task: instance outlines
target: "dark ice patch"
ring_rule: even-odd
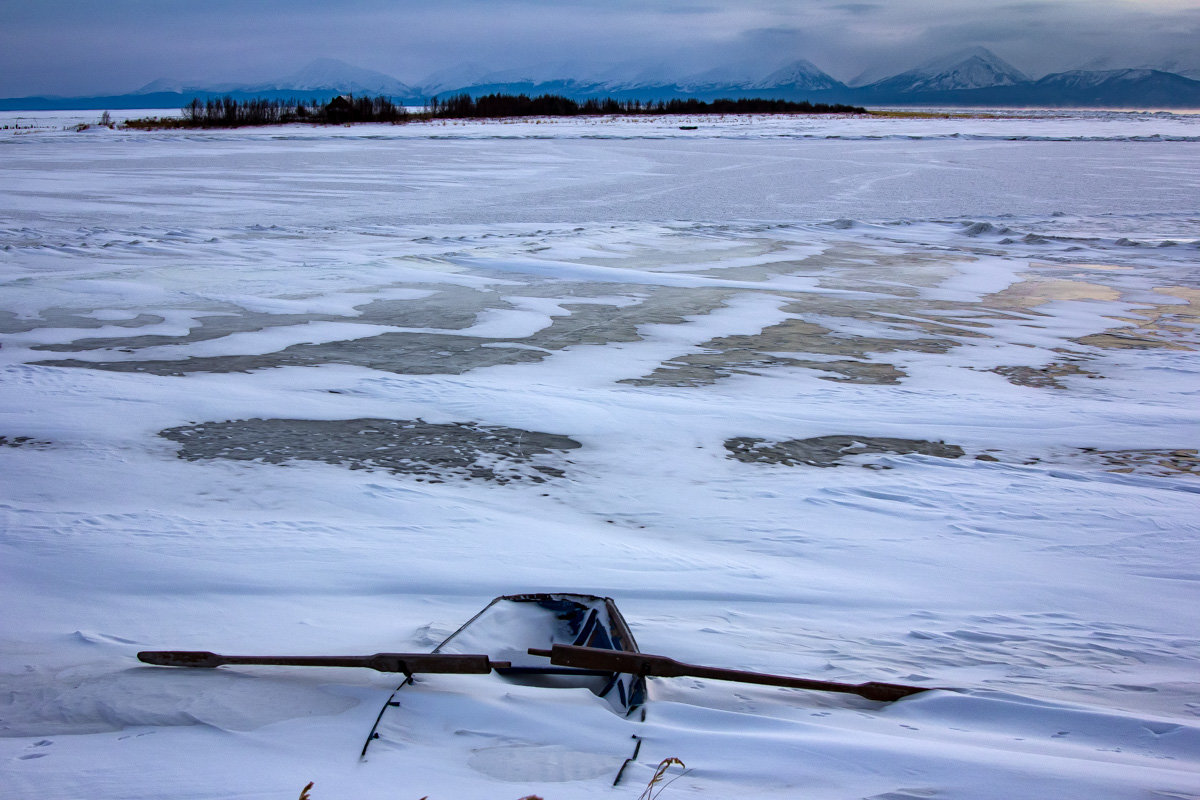
[[[871,356],[881,353],[902,352],[945,353],[958,345],[958,341],[945,334],[948,329],[939,322],[920,320],[896,323],[889,317],[846,309],[845,317],[903,329],[909,336],[893,338],[839,333],[822,325],[795,318],[772,325],[755,334],[718,337],[701,344],[704,352],[681,355],[666,361],[647,376],[620,381],[633,385],[698,386],[737,374],[758,374],[770,368],[795,367],[830,373],[819,378],[839,382],[879,385],[899,383],[906,373],[894,364],[872,360]],[[804,355],[835,356],[831,359],[804,359]],[[974,332],[954,330],[957,336],[975,336]],[[936,337],[918,336],[915,331],[934,332]],[[799,311],[803,304],[795,301],[788,310]],[[831,301],[828,305],[833,310],[838,301]]]
[[[400,474],[412,474],[435,480],[478,478],[503,483],[522,479],[540,483],[564,475],[562,452],[581,447],[580,443],[566,436],[507,427],[464,423],[435,424],[419,420],[358,419],[342,420],[254,419],[196,424],[163,430],[158,435],[181,444],[177,456],[186,460],[227,459],[281,464],[294,461],[317,461],[359,469],[380,469]]]
[[[1068,388],[1057,379],[1072,376],[1084,376],[1095,379],[1103,377],[1084,369],[1071,362],[1056,362],[1043,367],[1017,366],[999,366],[989,371],[1003,376],[1012,384],[1025,387],[1063,389]]]
[[[1071,341],[1087,346],[1117,350],[1149,350],[1158,349],[1191,350],[1192,348],[1177,342],[1166,341],[1153,335],[1145,335],[1142,331],[1132,328],[1121,328],[1075,338]]]
[[[868,454],[918,454],[946,458],[959,458],[965,454],[961,447],[940,442],[899,438],[832,435],[799,440],[772,441],[750,437],[735,437],[724,442],[730,458],[749,463],[765,463],[792,466],[804,465],[820,467],[832,467],[843,466],[847,457]]]
[[[32,437],[26,436],[15,436],[11,437],[0,434],[0,446],[16,448],[25,447],[34,447],[38,448],[51,446],[51,442],[37,440]]]
[[[36,361],[36,365],[180,376],[196,373],[248,372],[268,368],[346,364],[400,374],[460,374],[483,367],[541,361],[555,351],[582,344],[593,345],[640,341],[639,326],[651,324],[682,324],[692,315],[706,314],[721,306],[733,292],[720,290],[584,284],[571,290],[581,300],[596,292],[609,295],[622,290],[631,305],[612,305],[605,302],[572,302],[555,283],[540,287],[525,287],[522,296],[554,298],[568,314],[553,317],[551,324],[526,337],[494,338],[431,332],[391,332],[348,340],[292,345],[276,352],[257,355],[208,356],[173,359],[102,361],[63,359]],[[513,309],[512,303],[464,290],[451,289],[415,303],[379,301],[362,307],[360,316],[348,319],[316,315],[298,319],[249,314],[202,319],[198,330],[172,340],[159,337],[141,337],[136,345],[183,344],[274,325],[322,319],[416,327],[466,328],[486,309]],[[130,345],[128,340],[83,340],[82,349]],[[53,346],[62,352],[72,346]]]
[[[54,352],[78,352],[108,349],[119,349],[128,352],[150,347],[182,345],[219,339],[230,335],[317,322],[337,322],[417,328],[463,329],[474,323],[477,314],[493,306],[494,296],[469,288],[452,286],[439,289],[433,296],[416,300],[372,299],[364,298],[363,304],[356,307],[354,316],[313,313],[269,313],[252,311],[232,304],[215,305],[191,310],[197,315],[192,327],[183,335],[158,334],[123,337],[97,337],[83,338],[67,343],[37,345],[30,349]],[[494,307],[509,308],[507,303],[497,303]],[[60,325],[60,327],[81,327],[77,325]]]
[[[1194,448],[1170,449],[1148,449],[1102,450],[1095,448],[1080,448],[1079,452],[1086,457],[1098,457],[1105,466],[1106,471],[1116,473],[1152,475],[1160,477],[1200,476],[1200,451]]]
[[[694,387],[712,383],[736,374],[757,375],[770,368],[786,367],[803,368],[828,373],[817,377],[828,381],[873,385],[897,384],[907,374],[892,364],[844,359],[829,361],[815,361],[742,351],[730,351],[718,353],[705,353],[682,356],[665,362],[649,374],[641,378],[623,379],[617,382],[637,386],[663,386]]]
[[[106,319],[90,316],[78,310],[55,308],[41,310],[37,318],[23,317],[9,311],[0,311],[0,334],[22,333],[45,328],[84,329],[94,329],[114,327],[133,329],[164,323],[165,319],[157,314],[141,312],[127,319]],[[46,349],[45,345],[33,349]]]
[[[345,364],[401,374],[460,374],[480,367],[539,361],[548,354],[544,351],[515,348],[502,341],[435,333],[390,332],[374,336],[316,344],[298,344],[270,354],[196,357],[176,360],[138,360],[99,362],[71,359],[37,361],[36,365],[98,369],[117,372],[138,372],[162,376],[182,376],[194,373],[221,373],[250,372],[266,368],[319,366],[326,364]]]

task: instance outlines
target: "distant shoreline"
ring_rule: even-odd
[[[0,111],[0,131],[20,133],[39,131],[84,131],[102,129],[117,131],[133,131],[271,129],[288,124],[304,128],[346,128],[360,124],[438,126],[476,123],[481,126],[564,124],[572,120],[587,125],[616,124],[620,122],[677,126],[684,131],[718,128],[740,119],[748,124],[756,118],[767,126],[770,119],[826,119],[847,118],[874,119],[881,123],[929,120],[988,121],[1082,118],[1110,119],[1115,116],[1146,120],[1185,119],[1200,116],[1200,110],[1163,109],[957,108],[868,108],[856,113],[792,113],[732,112],[703,114],[677,113],[578,113],[567,117],[537,114],[509,116],[432,117],[419,107],[409,107],[404,118],[396,121],[329,122],[309,119],[262,125],[205,126],[188,124],[181,116],[182,109],[162,108],[151,110],[159,116],[138,117],[135,110],[114,109],[106,115],[93,109],[67,109],[55,111]],[[1190,133],[1180,133],[1188,141],[1196,140]],[[1159,136],[1145,136],[1146,140],[1159,140]]]
[[[144,130],[234,128],[297,124],[338,125],[362,123],[402,124],[412,122],[458,119],[482,120],[497,119],[680,116],[713,116],[763,114],[776,115],[869,114],[866,108],[841,104],[818,104],[758,98],[705,101],[695,100],[621,101],[611,98],[579,102],[560,95],[529,96],[496,94],[476,97],[464,94],[444,100],[433,98],[422,110],[414,112],[393,103],[386,97],[365,97],[339,96],[324,104],[315,101],[253,100],[240,101],[230,97],[200,101],[197,97],[183,108],[181,117],[151,117],[127,119],[118,127]],[[99,125],[116,128],[105,112]]]

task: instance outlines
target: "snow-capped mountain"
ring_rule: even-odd
[[[1152,77],[1154,70],[1146,69],[1119,69],[1100,71],[1076,70],[1048,75],[1037,82],[1044,87],[1052,85],[1064,89],[1091,89],[1113,82],[1123,82],[1127,83],[1140,82]]]
[[[702,92],[733,88],[743,88],[763,77],[765,72],[761,65],[749,62],[719,64],[699,72],[684,76],[673,82],[682,90],[688,92]]]
[[[805,59],[798,59],[760,79],[747,84],[744,88],[754,90],[761,90],[785,87],[818,91],[843,89],[844,85]]]
[[[391,76],[384,73],[354,66],[336,59],[322,58],[313,61],[295,73],[263,84],[241,87],[242,91],[297,91],[302,92],[333,91],[344,93],[395,96],[409,96],[415,94],[416,90]]]
[[[675,83],[680,70],[676,66],[663,62],[648,63],[642,62],[626,62],[619,64],[594,70],[589,73],[581,75],[580,79],[614,92]]]
[[[536,64],[500,70],[490,70],[476,63],[459,64],[430,74],[421,82],[418,90],[426,97],[452,95],[461,93],[560,94],[572,96],[598,87],[597,79],[585,77],[594,69],[572,62],[556,62]]]
[[[245,84],[201,84],[197,82],[188,82],[171,78],[160,78],[146,84],[132,93],[140,95],[156,93],[215,93],[240,91]]]
[[[1066,97],[1072,105],[1097,105],[1135,108],[1194,107],[1200,103],[1200,82],[1177,74],[1151,69],[1121,69],[1104,71],[1077,70],[1047,75],[1026,88],[1025,93],[1035,102],[1046,105],[1067,105],[1060,100]]]
[[[583,96],[623,95],[653,93],[660,97],[729,95],[744,96],[746,92],[778,90],[793,92],[820,92],[846,89],[843,85],[808,61],[797,60],[782,66],[762,65],[760,61],[716,65],[699,72],[680,75],[668,65],[653,66],[626,64],[603,69],[577,64],[540,65],[533,67],[490,72],[476,65],[463,65],[433,74],[423,82],[422,89],[430,95],[461,91],[552,92]]]
[[[1179,75],[1194,80],[1200,80],[1200,53],[1167,53],[1152,62],[1146,61],[1138,63],[1131,60],[1112,56],[1099,56],[1081,64],[1070,72],[1112,72],[1124,70],[1154,70]]]
[[[384,73],[358,67],[336,59],[323,58],[312,61],[298,71],[283,77],[259,83],[200,84],[171,79],[157,79],[138,89],[135,94],[143,95],[161,93],[200,95],[229,94],[240,96],[287,93],[291,92],[303,95],[318,94],[341,94],[378,95],[401,98],[414,98],[420,96],[420,91]]]
[[[464,87],[486,83],[491,70],[475,62],[469,62],[436,71],[425,77],[420,83],[420,91],[431,96],[442,95]]]
[[[871,91],[894,93],[938,92],[969,90],[1000,86],[1011,86],[1030,81],[1026,75],[985,48],[975,47],[931,60],[900,74],[870,84],[864,88]]]
[[[187,91],[190,87],[184,82],[177,79],[160,78],[148,83],[136,90],[135,94],[145,94],[162,92],[173,93],[181,93]]]

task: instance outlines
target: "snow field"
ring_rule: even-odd
[[[725,120],[694,138],[659,121],[157,133],[43,130],[5,136],[0,169],[0,502],[0,780],[13,798],[292,797],[311,779],[318,797],[636,797],[661,758],[680,757],[690,769],[664,796],[934,798],[1127,798],[1199,796],[1196,472],[1150,465],[1197,446],[1196,253],[1194,117],[1054,114],[992,120]],[[397,678],[358,670],[241,667],[191,672],[138,665],[141,648],[301,654],[429,650],[498,594],[560,590],[613,596],[645,651],[697,663],[854,682],[878,680],[951,688],[884,706],[855,698],[687,679],[653,680],[646,718],[621,719],[588,693],[534,691],[484,676],[437,676],[406,688],[389,719],[406,736],[358,761],[358,749]],[[562,475],[471,481],[431,462],[423,473],[400,473],[363,462],[269,461],[281,445],[267,431],[240,444],[260,460],[188,459],[160,431],[227,420],[466,422],[569,437],[581,446],[545,456]],[[781,443],[835,435],[957,444],[960,459],[891,451],[845,456],[836,467],[734,460],[726,443],[740,436]],[[610,786],[636,735],[644,746],[618,787]],[[1174,141],[1135,141],[1151,129]]]

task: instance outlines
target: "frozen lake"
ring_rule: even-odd
[[[1200,456],[1200,115],[1057,112],[926,119],[764,117],[545,120],[152,133],[73,128],[98,114],[0,114],[0,754],[0,780],[13,798],[292,797],[311,779],[315,798],[636,798],[660,760],[677,756],[691,769],[664,796],[863,798],[1200,798],[1200,634]],[[299,654],[428,651],[497,594],[582,590],[615,598],[644,650],[692,662],[851,682],[878,680],[964,689],[924,694],[892,704],[699,680],[652,681],[645,722],[607,717],[580,743],[561,720],[463,706],[452,722],[392,709],[404,734],[360,763],[357,751],[397,679],[363,670],[234,668],[192,673],[137,665],[139,649]],[[633,735],[644,745],[617,788],[611,781]],[[562,700],[581,719],[595,716],[591,695]]]

